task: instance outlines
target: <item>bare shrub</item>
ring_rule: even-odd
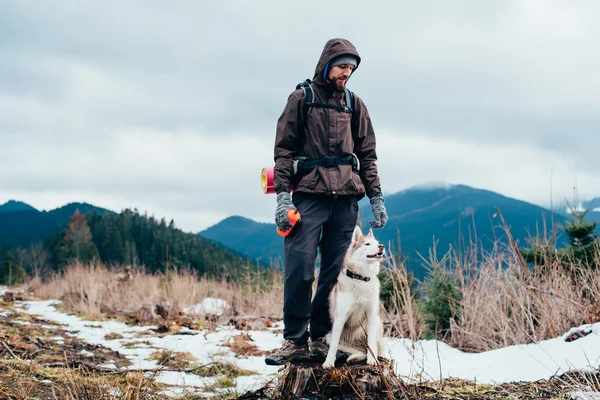
[[[183,269],[179,270],[171,269],[168,273],[149,274],[142,268],[133,270],[129,268],[109,268],[99,263],[82,264],[76,262],[67,266],[63,272],[55,274],[42,283],[39,279],[32,280],[29,288],[37,297],[45,299],[61,299],[67,308],[91,318],[100,318],[104,316],[124,315],[135,312],[143,308],[153,310],[157,304],[166,308],[169,314],[174,314],[209,297],[220,298],[232,306],[223,310],[223,318],[235,315],[262,315],[280,319],[282,315],[283,283],[281,273],[276,270],[243,273],[236,282],[203,278],[198,278],[194,271]]]
[[[392,254],[387,260],[383,273],[384,274],[382,284],[386,287],[389,292],[389,299],[386,300],[387,306],[384,310],[385,316],[384,320],[389,326],[386,330],[386,336],[409,338],[414,341],[418,340],[423,336],[424,330],[424,325],[415,299],[416,293],[413,289],[413,281],[411,277],[407,272],[404,262]]]
[[[463,254],[451,250],[439,258],[433,247],[429,259],[424,261],[430,268],[430,277],[450,277],[460,296],[452,296],[443,307],[427,307],[427,301],[435,297],[444,298],[443,285],[431,285],[434,290],[433,295],[427,288],[427,282],[432,283],[431,278],[420,284],[418,294],[411,290],[412,282],[402,263],[391,257],[385,270],[392,288],[386,309],[386,317],[388,324],[387,334],[416,340],[422,339],[427,332],[426,324],[438,320],[449,323],[449,329],[442,331],[435,329],[438,338],[457,348],[472,352],[480,352],[517,344],[531,343],[560,336],[573,327],[586,323],[600,322],[600,271],[580,260],[553,257],[549,251],[535,267],[524,268],[523,259],[513,243],[502,247],[498,242],[491,252],[485,253],[472,242]]]
[[[585,290],[600,277],[598,271],[582,266],[573,274],[574,267],[557,260],[548,259],[545,265],[537,266],[528,274],[524,273],[518,257],[511,248],[502,248],[498,246],[489,254],[481,255],[479,260],[467,257],[460,262],[455,256],[456,274],[462,278],[460,289],[463,297],[458,321],[452,323],[449,344],[468,351],[484,351],[515,344],[530,343],[559,336],[571,328],[585,322],[585,312],[591,304],[599,299],[597,290]]]

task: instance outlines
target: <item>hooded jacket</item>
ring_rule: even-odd
[[[275,165],[274,172],[274,183],[276,192],[290,191],[292,185],[294,191],[322,195],[357,195],[361,198],[366,194],[370,198],[381,193],[380,183],[377,171],[376,140],[370,117],[366,107],[360,98],[354,94],[354,110],[352,114],[328,108],[311,108],[305,122],[303,110],[305,92],[301,89],[296,89],[290,96],[277,124],[274,154]],[[316,67],[313,80],[314,103],[345,105],[345,93],[336,91],[326,80],[327,68],[330,61],[337,56],[349,54],[357,57],[357,69],[360,64],[360,57],[355,47],[346,39],[331,39],[326,44]],[[319,159],[328,156],[343,156],[355,153],[360,163],[360,172],[356,171],[351,165],[321,166],[312,169],[300,171],[298,175],[293,174],[293,159],[298,156],[304,156],[310,159]]]

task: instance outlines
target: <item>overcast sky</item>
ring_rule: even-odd
[[[117,211],[131,207],[174,221],[182,230],[198,232],[230,215],[242,215],[262,221],[272,221],[276,198],[261,194],[260,168],[272,165],[275,124],[294,85],[311,76],[327,39],[344,37],[353,42],[364,60],[348,84],[368,106],[377,136],[380,173],[384,195],[431,182],[465,184],[543,205],[572,198],[576,182],[581,199],[600,195],[600,24],[600,2],[566,0],[338,2],[308,1],[178,1],[126,0],[104,1],[59,0],[55,1],[1,0],[0,9],[0,204],[10,199],[22,200],[41,210],[55,208],[78,200]]]

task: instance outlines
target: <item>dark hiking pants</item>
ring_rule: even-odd
[[[284,266],[284,338],[300,343],[306,342],[309,335],[308,327],[310,323],[310,337],[314,340],[326,335],[332,328],[329,309],[329,295],[342,268],[344,256],[349,246],[358,215],[358,201],[356,196],[340,196],[336,197],[312,195],[301,193],[293,193],[293,202],[301,215],[301,220],[285,239],[284,250],[285,259]],[[316,254],[319,246],[321,255],[320,270],[316,292],[311,305],[312,285],[314,279]]]

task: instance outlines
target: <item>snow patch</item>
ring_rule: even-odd
[[[527,345],[516,345],[481,353],[466,353],[435,340],[424,340],[413,342],[408,339],[386,338],[387,350],[381,355],[395,360],[396,374],[407,381],[437,380],[452,377],[488,384],[525,381],[530,382],[548,378],[570,371],[594,371],[600,367],[600,323],[573,328],[559,337]],[[279,367],[265,365],[263,356],[238,356],[225,346],[233,337],[244,333],[252,337],[252,343],[262,350],[273,350],[283,343],[282,322],[265,331],[240,331],[231,326],[220,326],[213,332],[205,330],[196,335],[176,335],[135,337],[137,333],[146,331],[154,327],[144,326],[132,327],[116,321],[104,321],[95,328],[90,327],[90,322],[56,310],[52,301],[16,302],[15,307],[27,306],[25,312],[40,315],[47,320],[63,324],[65,329],[74,332],[74,336],[92,345],[100,345],[125,355],[131,362],[129,369],[150,369],[159,367],[156,360],[149,358],[153,353],[164,349],[177,352],[188,352],[201,364],[220,362],[229,362],[257,374],[236,378],[236,391],[252,390],[277,377]],[[199,388],[212,384],[214,379],[175,371],[164,371],[158,374],[157,380],[166,384]],[[575,331],[589,331],[593,333],[569,342],[564,338]],[[124,338],[116,340],[105,340],[104,336],[111,332],[119,332]],[[216,311],[223,310],[225,302],[214,299],[205,303],[212,306],[221,305]],[[148,347],[130,344],[148,341]],[[593,397],[579,397],[584,400],[600,400]],[[204,301],[202,311],[206,312]]]
[[[226,301],[216,298],[205,298],[200,303],[193,305],[187,307],[183,309],[184,313],[192,315],[199,315],[208,314],[221,315],[231,307]]]
[[[448,190],[452,188],[454,185],[444,181],[431,181],[412,187],[415,189],[422,189],[429,190],[440,189],[444,189]]]
[[[572,392],[570,395],[573,400],[600,400],[600,392],[583,392],[577,391],[579,392]]]
[[[22,325],[31,325],[31,323],[27,321],[13,320],[9,322],[11,322],[12,323]]]
[[[78,353],[87,357],[93,357],[94,355],[93,353],[84,349],[82,350]]]

